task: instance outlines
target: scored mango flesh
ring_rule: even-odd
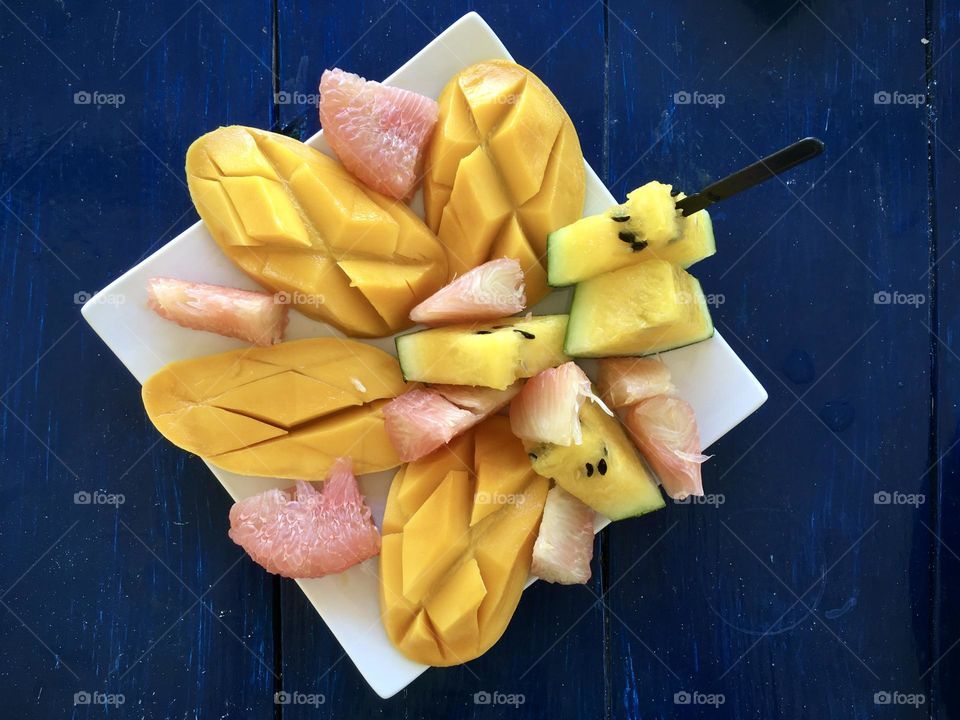
[[[424,196],[426,224],[436,232],[447,251],[451,273],[461,274],[486,261],[503,256],[516,258],[524,269],[528,302],[534,304],[548,293],[544,259],[548,234],[581,218],[585,194],[585,170],[577,133],[567,113],[549,89],[531,71],[506,60],[490,60],[472,65],[454,77],[439,96],[440,117],[427,151]]]
[[[391,641],[407,658],[433,666],[448,666],[466,662],[486,652],[503,633],[518,604],[529,573],[533,549],[550,481],[533,472],[521,442],[512,435],[508,417],[495,415],[427,457],[402,467],[392,482],[385,511],[380,562],[380,601],[384,626]]]
[[[333,159],[293,139],[257,129],[233,126],[220,128],[196,140],[187,152],[186,167],[189,190],[202,220],[222,251],[254,280],[276,292],[282,292],[297,309],[312,318],[335,326],[351,337],[377,337],[389,335],[410,326],[409,310],[448,282],[446,253],[434,235],[406,205],[366,188]]]
[[[177,446],[198,455],[225,470],[245,475],[308,480],[323,480],[336,457],[351,456],[356,474],[385,470],[400,464],[383,424],[382,406],[407,389],[395,359],[381,350],[359,342],[335,338],[318,338],[284,343],[270,347],[244,349],[171,363],[149,378],[142,387],[142,398],[149,417],[161,434]]]

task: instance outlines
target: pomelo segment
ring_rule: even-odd
[[[288,307],[277,296],[208,284],[191,282],[171,278],[155,277],[147,281],[148,306],[160,316],[189,329],[212,332],[263,346],[269,346],[281,341],[288,319]]]
[[[477,387],[445,385],[416,389],[399,396],[384,406],[383,412],[387,434],[401,461],[408,462],[424,457],[502,408],[518,393],[523,381],[518,381],[504,390]]]
[[[585,400],[599,403],[607,412],[612,415],[592,391],[590,380],[574,362],[568,362],[556,368],[545,370],[529,380],[517,397],[511,402],[510,413],[511,427],[514,434],[525,441],[553,444],[563,446],[578,445],[583,442],[579,414]]]
[[[592,509],[559,486],[555,486],[548,492],[538,536],[533,549],[531,573],[548,582],[563,584],[582,584],[587,582],[591,575],[590,563],[593,555],[595,513]]]
[[[292,491],[275,489],[241,500],[231,508],[229,537],[246,551],[254,561],[272,573],[291,578],[314,578],[341,572],[352,566],[378,554],[380,547],[380,535],[373,521],[371,512],[359,491],[349,458],[340,458],[334,463],[321,491],[301,480]]]
[[[670,371],[666,364],[657,358],[608,358],[600,361],[598,365],[598,388],[600,396],[613,408],[620,408],[635,404],[641,401],[658,395],[675,393],[676,389],[671,380]]]
[[[700,465],[710,457],[701,453],[701,446],[694,409],[682,398],[667,396],[658,396],[643,401],[629,409],[625,419],[626,424],[645,457],[656,472],[665,490],[673,499],[684,499],[690,495],[703,495]]]
[[[465,273],[413,308],[410,313],[410,320],[429,325],[488,320],[506,317],[522,311],[525,306],[524,273],[519,262],[512,258],[500,258],[485,263]]]
[[[410,196],[420,178],[423,150],[432,133],[439,114],[439,106],[433,99],[407,90],[385,86],[339,69],[325,70],[320,81],[319,114],[325,137],[344,165],[367,186],[393,198],[404,199]]]

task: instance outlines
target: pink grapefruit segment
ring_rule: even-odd
[[[411,195],[420,178],[424,148],[438,119],[439,106],[433,99],[407,90],[385,86],[339,69],[325,70],[320,81],[319,114],[325,137],[345,167],[370,188],[394,198],[405,199]]]
[[[397,397],[384,406],[383,411],[387,433],[400,459],[405,462],[416,460],[432,452],[507,405],[518,393],[524,381],[518,381],[504,390],[466,386],[445,385],[429,386],[412,390]]]
[[[480,265],[460,276],[412,309],[409,318],[415,322],[431,325],[498,319],[520,312],[524,309],[526,302],[523,271],[519,262],[512,258],[500,258]]]
[[[580,445],[583,439],[579,417],[581,407],[586,399],[597,402],[608,414],[612,414],[592,391],[590,380],[576,363],[571,361],[554,368],[545,370],[528,380],[523,389],[511,404],[510,411],[511,428],[515,436],[523,440],[565,446]]]
[[[643,454],[655,471],[668,494],[675,499],[683,499],[691,495],[703,495],[701,466],[709,457],[701,453],[701,445],[694,409],[685,400],[672,396],[660,395],[643,401],[631,407],[626,414],[625,422]]]
[[[611,407],[618,408],[629,406],[651,397],[663,394],[673,394],[676,390],[671,380],[670,371],[666,364],[656,358],[610,358],[599,361],[597,385],[600,395]]]
[[[321,491],[308,482],[298,481],[293,491],[273,489],[237,502],[231,509],[229,537],[246,551],[254,561],[272,573],[291,578],[315,578],[337,573],[378,554],[380,549],[380,535],[373,521],[371,512],[359,490],[350,458],[340,458],[334,463]]]
[[[147,281],[148,306],[157,314],[186,328],[214,333],[243,340],[257,345],[268,346],[281,341],[288,321],[288,306],[278,301],[274,295],[169,278],[155,277]]]
[[[590,564],[593,554],[595,513],[591,508],[557,485],[548,492],[538,535],[533,548],[531,574],[549,582],[563,584],[584,584],[591,578]]]

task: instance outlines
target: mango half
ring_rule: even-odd
[[[381,407],[406,389],[397,361],[385,352],[363,343],[337,338],[318,338],[288,342],[265,348],[250,348],[171,363],[149,378],[141,388],[146,413],[161,434],[178,447],[198,455],[224,470],[246,475],[322,481],[336,457],[351,456],[356,474],[385,470],[401,464],[386,433]]]
[[[338,328],[351,337],[384,337],[411,326],[409,310],[448,281],[446,254],[435,236],[407,206],[363,186],[333,159],[291,138],[256,129],[231,125],[214,131],[196,140],[187,151],[186,170],[190,194],[205,225],[224,253],[257,282],[282,294],[302,313]]]
[[[490,259],[506,256],[518,259],[525,272],[527,298],[531,306],[548,293],[544,259],[548,234],[581,218],[585,195],[585,168],[577,133],[567,113],[545,84],[530,71],[506,60],[489,60],[467,67],[450,81],[439,98],[440,116],[426,154],[427,173],[423,184],[426,222],[447,249],[451,273],[460,274]]]
[[[407,658],[436,667],[463,663],[482,655],[501,637],[518,604],[530,571],[531,557],[550,481],[533,472],[521,442],[512,435],[508,417],[495,415],[427,457],[402,467],[392,482],[385,511],[380,562],[380,597],[382,618],[389,639]]]

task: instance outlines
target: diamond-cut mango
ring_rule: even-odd
[[[585,170],[577,133],[568,115],[547,87],[529,70],[505,60],[489,60],[468,67],[450,81],[439,98],[440,117],[426,155],[428,171],[423,185],[426,222],[447,249],[451,273],[462,273],[489,259],[506,256],[518,259],[528,274],[526,292],[531,305],[547,294],[544,257],[547,234],[581,217],[585,194]]]
[[[522,444],[511,434],[508,417],[493,416],[431,455],[407,465],[398,472],[390,488],[383,524],[383,543],[380,558],[380,595],[382,616],[388,637],[404,655],[423,664],[446,666],[464,663],[486,652],[501,636],[516,608],[529,573],[533,547],[550,481],[534,473]]]
[[[231,125],[206,134],[193,143],[187,152],[186,169],[191,196],[206,227],[225,254],[252,278],[273,291],[286,293],[290,302],[304,314],[337,327],[352,337],[384,337],[410,326],[409,310],[448,281],[447,255],[435,236],[407,206],[363,186],[333,159],[291,138],[256,129]],[[348,273],[349,267],[362,268],[362,272]]]
[[[406,389],[396,360],[377,348],[354,341],[335,338],[320,338],[288,342],[270,347],[244,349],[169,364],[145,381],[141,392],[148,416],[163,436],[181,448],[200,456],[222,469],[246,475],[309,480],[323,480],[336,457],[351,456],[356,474],[385,470],[400,464],[384,429],[382,406]]]

